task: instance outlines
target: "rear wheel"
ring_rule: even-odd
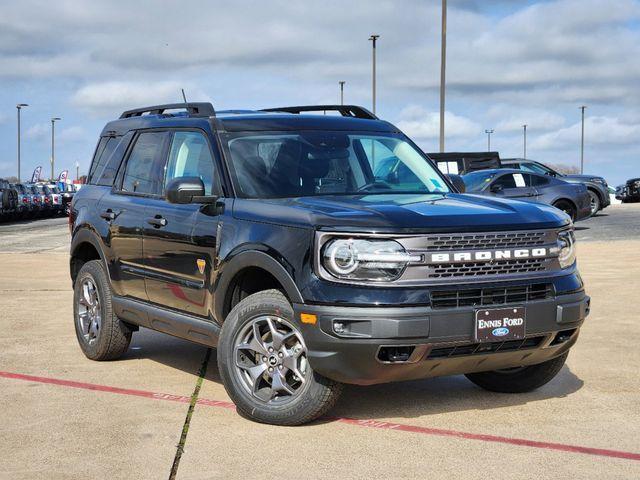
[[[536,389],[544,385],[553,379],[559,372],[562,368],[568,356],[568,351],[562,355],[553,359],[540,364],[486,372],[466,374],[466,377],[475,384],[489,391],[505,393],[525,393]]]
[[[587,190],[590,197],[590,202],[591,216],[595,216],[600,209],[601,205],[601,203],[598,194],[591,190]]]
[[[561,210],[567,214],[571,219],[574,223],[576,220],[577,213],[576,209],[572,203],[566,200],[559,200],[552,205]]]
[[[227,392],[236,405],[239,413],[249,419],[259,422],[280,425],[298,425],[312,421],[327,412],[335,403],[341,391],[341,385],[314,372],[309,364],[305,342],[294,320],[291,306],[282,293],[276,290],[268,290],[251,295],[240,302],[229,314],[223,326],[217,351],[220,374]]]
[[[105,268],[100,260],[93,260],[84,264],[80,270],[74,284],[74,312],[76,336],[83,352],[88,358],[99,361],[116,359],[123,355],[128,348],[132,334],[131,329],[114,314],[111,301],[111,289]]]

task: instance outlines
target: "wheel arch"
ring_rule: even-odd
[[[74,235],[71,243],[70,252],[70,275],[73,284],[80,270],[85,263],[92,260],[100,260],[103,262],[107,276],[110,280],[108,267],[106,261],[106,257],[100,241],[96,233],[86,228],[77,231]]]
[[[236,254],[223,268],[215,290],[214,311],[215,318],[222,323],[233,306],[238,300],[238,288],[242,289],[243,282],[250,274],[263,274],[258,288],[255,287],[255,277],[252,277],[251,286],[245,293],[249,294],[273,288],[281,290],[291,303],[303,303],[303,298],[292,277],[282,264],[270,255],[261,251],[251,250]]]

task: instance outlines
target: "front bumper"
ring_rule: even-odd
[[[575,343],[581,326],[589,311],[589,297],[582,291],[552,298],[506,305],[526,306],[526,340],[496,344],[477,344],[474,339],[475,312],[476,308],[501,308],[505,305],[435,309],[430,307],[344,307],[294,304],[294,310],[307,346],[310,364],[315,371],[339,382],[363,385],[484,371],[541,363],[563,354]],[[382,353],[397,347],[404,347],[409,356],[406,360],[390,362]],[[352,325],[352,330],[358,337],[341,337],[333,331],[335,321]],[[300,322],[300,313],[314,314],[318,317],[315,325]]]

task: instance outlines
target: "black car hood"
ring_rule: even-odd
[[[323,196],[277,199],[235,199],[233,210],[236,218],[251,221],[272,223],[307,228],[312,227],[354,231],[358,230],[393,231],[482,231],[554,228],[569,224],[569,219],[565,214],[553,207],[527,202],[499,199],[478,195],[463,194],[429,195],[397,195],[385,194],[358,196]]]

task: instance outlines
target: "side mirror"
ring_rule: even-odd
[[[490,192],[495,193],[499,193],[503,191],[503,186],[500,184],[494,184],[489,188]]]
[[[187,204],[196,202],[209,203],[202,200],[210,198],[205,196],[205,189],[203,181],[198,177],[178,177],[171,180],[166,187],[166,198],[170,203],[179,204]]]
[[[460,175],[452,174],[447,174],[446,176],[458,191],[460,193],[465,193],[466,191],[466,186],[464,182],[464,181]]]

